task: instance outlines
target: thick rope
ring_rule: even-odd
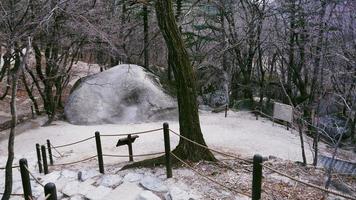
[[[106,137],[121,136],[136,135],[144,134],[147,133],[159,131],[164,129],[162,128],[157,128],[159,129],[154,129],[145,131],[135,132],[130,133],[118,134],[100,134],[100,136]]]
[[[35,182],[43,187],[45,186],[32,174],[26,165],[24,166],[25,168],[33,179],[35,180]]]
[[[273,119],[273,116],[271,116],[259,110],[254,110],[251,112],[258,112],[258,113],[267,117]]]
[[[54,152],[57,152],[61,158],[62,157],[64,156],[58,151],[56,147],[55,147],[51,144],[50,143],[51,147],[56,151]]]
[[[339,196],[345,198],[349,199],[356,200],[356,197],[354,197],[340,193],[339,192],[327,189],[324,188],[320,186],[305,182],[293,177],[288,175],[273,168],[267,165],[264,164],[261,166],[265,167],[270,170],[278,174],[286,177],[297,182],[305,185],[322,191],[328,193]]]
[[[10,194],[10,196],[24,196],[24,194],[20,194],[12,193],[14,194]],[[0,193],[0,195],[4,195],[4,193]]]
[[[46,200],[52,195],[50,194],[49,194],[45,196],[45,200]]]
[[[170,129],[169,129],[171,132],[179,137],[180,137],[196,145],[211,151],[225,156],[235,158],[235,159],[243,161],[248,163],[252,163],[252,160],[245,159],[232,155],[216,150],[210,148],[204,145],[198,143],[194,141],[189,139],[190,138],[185,137]]]
[[[218,182],[211,178],[201,173],[197,170],[195,169],[187,163],[185,162],[173,153],[171,151],[171,155],[174,157],[179,161],[188,167],[188,168],[204,178],[209,180],[214,183],[223,187],[228,190],[233,191],[239,194],[241,194],[250,198],[252,197],[250,195],[240,191],[238,191],[235,189]]]
[[[0,170],[5,170],[7,168],[5,167],[0,167]],[[10,168],[19,168],[19,166],[13,166]]]
[[[77,161],[70,162],[66,163],[57,164],[51,165],[49,166],[61,166],[70,165],[82,162],[89,160],[90,160],[97,157],[97,155],[93,156],[92,156],[88,158],[87,158]]]
[[[55,146],[52,147],[54,148],[60,148],[69,146],[84,142],[94,138],[96,137],[94,136],[87,138],[79,141],[67,144]]]
[[[143,157],[147,156],[160,155],[166,153],[164,152],[159,152],[155,153],[141,154],[131,156],[127,155],[115,155],[107,154],[103,154],[103,156],[108,157]]]

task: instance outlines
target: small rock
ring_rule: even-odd
[[[78,173],[78,181],[83,182],[84,180],[82,178],[82,172],[80,170]]]
[[[143,175],[142,174],[134,173],[128,173],[128,174],[124,176],[123,181],[126,182],[136,182],[140,181],[143,177]]]
[[[159,179],[155,177],[149,176],[145,176],[140,182],[141,185],[145,188],[152,191],[159,192],[167,192],[168,190],[167,186],[165,186],[163,182]]]
[[[156,195],[150,191],[146,190],[144,191],[141,193],[140,193],[136,199],[137,200],[161,200],[161,198],[160,198]]]

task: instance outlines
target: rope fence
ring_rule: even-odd
[[[151,156],[158,155],[162,155],[166,152],[159,152],[155,153],[141,154],[140,154],[129,156],[131,155],[115,155],[107,154],[103,154],[104,157],[122,157],[126,158],[131,157],[142,157]]]
[[[183,164],[191,170],[198,174],[200,176],[224,188],[237,193],[248,197],[251,198],[251,195],[248,194],[244,192],[240,191],[237,190],[233,188],[220,183],[209,177],[203,174],[197,170],[195,169],[187,163],[181,159],[173,153],[171,152],[170,154]]]
[[[56,147],[55,147],[51,144],[50,143],[51,146],[60,157],[63,157],[63,155],[58,151]]]
[[[106,134],[101,134],[97,131],[94,136],[70,143],[56,146],[52,145],[48,139],[47,142],[47,148],[43,145],[39,148],[40,144],[36,144],[36,148],[39,170],[41,174],[43,162],[44,173],[48,175],[48,168],[46,151],[47,149],[51,167],[71,165],[91,160],[96,158],[99,166],[99,172],[104,174],[104,162],[103,157],[112,157],[129,158],[129,161],[133,161],[133,157],[140,157],[164,155],[165,162],[167,173],[167,178],[171,178],[172,176],[171,156],[173,157],[185,166],[200,176],[230,191],[252,198],[252,200],[256,200],[261,198],[262,186],[262,175],[263,167],[280,175],[288,178],[306,186],[320,190],[324,192],[352,200],[356,200],[356,198],[339,192],[324,188],[320,186],[300,180],[280,171],[277,170],[263,162],[266,159],[259,155],[255,155],[253,159],[247,159],[211,148],[208,147],[190,139],[173,130],[169,129],[168,123],[164,123],[162,128],[148,130],[123,134],[114,134],[110,135]],[[199,171],[172,152],[170,148],[170,138],[169,133],[172,133],[182,139],[192,144],[213,152],[235,160],[242,161],[247,168],[251,168],[252,163],[252,170],[247,169],[248,173],[252,171],[252,195],[248,194],[244,191],[239,190],[233,187],[225,185]],[[53,148],[59,156],[53,156],[56,158],[60,158],[64,157],[58,149],[59,148],[71,146],[91,140],[91,139],[95,139],[97,153],[95,155],[79,160],[71,162],[54,164],[51,152]],[[132,135],[137,135],[160,131],[163,130],[165,150],[164,152],[159,152],[133,155],[132,151],[132,144],[138,136],[132,137]],[[129,155],[105,154],[102,151],[101,140],[101,136],[106,137],[111,137],[126,136],[128,137],[119,139],[117,146],[128,145]],[[15,168],[25,169],[28,177],[28,182],[26,186],[24,183],[24,194],[17,194],[32,197],[29,180],[29,175],[33,178],[37,184],[41,185],[45,190],[46,199],[57,200],[55,185],[51,183],[44,185],[27,169],[27,160],[24,167],[21,167],[22,158],[20,161],[20,166],[12,166]],[[228,167],[235,173],[239,173],[230,166]],[[23,179],[23,173],[21,170],[21,176]],[[221,164],[227,166],[224,162]],[[26,175],[24,179],[26,182]],[[260,114],[264,114],[261,111]]]
[[[261,189],[262,183],[261,185],[262,173],[262,167],[264,167],[282,176],[286,177],[299,183],[315,189],[341,197],[353,200],[356,200],[356,197],[351,196],[349,195],[343,194],[339,192],[328,189],[326,189],[320,186],[300,180],[289,175],[285,173],[279,171],[265,164],[261,164],[266,160],[260,156],[258,158],[259,160],[256,165],[255,159],[254,157],[254,161],[248,160],[213,149],[189,139],[170,129],[169,130],[169,131],[181,138],[193,144],[211,151],[225,156],[235,158],[235,159],[243,161],[247,163],[252,163],[254,164],[253,169],[253,174],[254,178],[252,178],[257,180],[258,181],[253,180],[253,185],[255,184],[259,185],[260,188],[254,189],[255,186],[253,186],[252,192],[252,199],[259,199],[261,194]],[[170,154],[193,171],[211,181],[225,188],[230,189],[230,190],[244,195],[250,197],[250,196],[246,194],[224,185],[215,181],[214,179],[210,178],[199,172],[181,159],[177,156],[171,152]],[[258,171],[256,175],[261,177],[255,177],[256,169],[261,171],[259,176]],[[253,196],[257,194],[255,193],[259,193],[258,196]],[[255,167],[259,165],[261,166],[259,167]]]
[[[78,163],[79,163],[93,159],[97,157],[97,155],[96,155],[83,159],[76,161],[66,163],[54,164],[50,166],[54,166],[52,167],[60,166],[72,165]]]
[[[0,167],[0,170],[5,170],[7,168],[5,167]],[[19,166],[15,166],[17,165],[10,167],[14,169],[15,168],[19,168]]]
[[[239,157],[234,155],[228,154],[224,152],[213,149],[210,148],[204,145],[198,143],[186,137],[185,137],[178,133],[170,129],[169,128],[170,132],[171,132],[181,138],[185,140],[198,146],[206,149],[216,153],[219,154],[229,157],[246,162],[247,163],[252,163],[252,160],[250,160],[242,158]]]
[[[27,161],[25,158],[21,158],[19,162],[20,166],[21,179],[23,188],[23,194],[13,194],[11,195],[22,196],[26,200],[33,200],[34,196],[32,195],[31,178],[35,181],[35,183],[41,186],[44,190],[45,195],[45,199],[53,200],[57,200],[57,194],[55,185],[52,183],[48,183],[45,185],[41,183],[41,181],[37,179],[35,175],[30,171],[28,167]],[[0,193],[1,194],[3,195],[3,193]]]
[[[43,187],[45,186],[32,174],[34,173],[31,173],[31,172],[26,165],[24,166],[25,168],[29,174],[33,179],[33,181],[34,179],[36,183]]]
[[[52,147],[56,149],[57,148],[58,149],[59,148],[66,147],[74,145],[85,142],[94,138],[96,137],[93,136],[91,137],[89,137],[75,142],[62,145],[54,146]]]
[[[10,196],[24,196],[24,194],[11,193]],[[0,193],[0,195],[4,195],[4,193]]]
[[[339,192],[328,189],[326,189],[320,186],[310,183],[300,180],[284,173],[269,166],[265,164],[262,164],[262,166],[280,175],[288,178],[299,183],[322,191],[328,193],[345,198],[349,199],[356,200],[356,197],[354,197],[347,195],[343,194]]]
[[[144,131],[136,132],[129,133],[117,134],[102,134],[99,136],[108,137],[115,137],[122,136],[135,135],[139,135],[148,133],[155,132],[163,130],[163,128],[159,128],[157,129],[153,129]]]
[[[49,139],[47,139],[47,143],[42,145],[36,143],[36,149],[38,165],[39,172],[42,173],[42,166],[45,174],[48,174],[48,166],[60,166],[71,165],[93,159],[94,159],[96,156],[99,164],[99,171],[104,174],[104,164],[103,157],[124,157],[129,158],[129,161],[133,161],[133,157],[143,157],[148,156],[161,155],[165,152],[150,153],[146,154],[133,155],[132,150],[132,144],[138,136],[134,136],[137,135],[144,134],[163,130],[163,128],[158,128],[156,129],[152,129],[143,131],[133,132],[121,134],[102,134],[98,131],[95,132],[95,136],[92,136],[84,139],[69,143],[60,145],[53,145]],[[96,148],[97,150],[96,155],[83,159],[76,161],[64,163],[54,164],[53,158],[61,158],[65,156],[57,149],[70,146],[82,143],[90,140],[95,138]],[[128,145],[129,151],[129,155],[105,154],[102,153],[101,141],[100,137],[117,137],[120,136],[127,136],[127,138],[122,138],[118,140],[122,143],[116,146]],[[50,165],[47,164],[47,154],[46,149],[48,152],[49,159],[50,161]],[[58,155],[58,156],[52,154],[52,148]]]

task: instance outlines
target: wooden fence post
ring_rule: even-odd
[[[47,161],[46,148],[43,144],[41,147],[42,158],[44,171],[45,176],[47,173],[48,175],[48,166]]]
[[[261,198],[261,193],[262,175],[262,167],[263,157],[260,155],[259,154],[255,154],[253,158],[253,170],[252,189],[252,200],[260,200]]]
[[[56,188],[55,184],[50,182],[51,183],[47,183],[44,187],[44,189],[46,200],[57,200],[57,195]]]
[[[97,152],[99,167],[99,172],[103,174],[104,174],[104,165],[103,158],[102,149],[100,136],[100,132],[96,131],[95,134],[95,138],[96,142]]]
[[[129,157],[129,161],[132,162],[133,160],[133,152],[131,138],[131,134],[129,134],[128,137],[128,145]]]
[[[225,108],[225,119],[227,117],[228,107],[228,105],[226,105]]]
[[[172,176],[171,158],[170,149],[170,144],[169,129],[169,125],[168,123],[164,123],[163,126],[164,139],[165,149],[165,159],[167,178],[171,178]]]
[[[29,173],[27,167],[28,169],[27,160],[25,158],[21,158],[19,162],[20,166],[20,170],[22,182],[23,189],[24,195],[24,199],[27,200],[32,200],[32,192],[30,180]]]
[[[39,173],[42,173],[42,168],[41,157],[41,153],[40,146],[37,142],[36,147],[37,161],[38,165]]]
[[[53,157],[51,148],[51,144],[49,139],[47,139],[47,144],[48,154],[50,162],[50,165],[53,165],[54,161],[53,163]]]

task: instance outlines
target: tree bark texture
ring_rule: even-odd
[[[168,50],[168,63],[172,68],[174,76],[176,80],[177,94],[179,113],[180,134],[190,139],[203,145],[206,145],[201,131],[198,110],[195,77],[195,75],[187,52],[174,16],[172,2],[171,0],[157,0],[155,4],[156,12],[158,23],[165,40]],[[183,159],[188,159],[194,161],[203,160],[215,160],[213,154],[208,150],[197,146],[183,139],[180,139],[179,143],[174,152]]]

